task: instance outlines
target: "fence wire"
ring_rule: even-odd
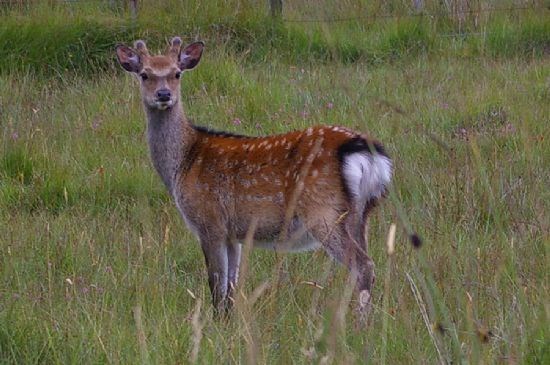
[[[488,8],[472,10],[458,11],[454,11],[447,13],[440,12],[438,13],[421,11],[417,13],[401,14],[383,14],[367,15],[352,17],[333,18],[315,19],[307,19],[283,18],[283,21],[287,22],[304,23],[320,23],[343,22],[365,20],[390,19],[411,18],[420,18],[424,17],[435,18],[443,18],[452,15],[452,16],[485,13],[513,12],[517,11],[536,10],[543,10],[546,8],[540,7],[503,7],[501,8]]]
[[[458,10],[456,9],[452,10],[448,9],[437,12],[411,9],[415,13],[389,14],[366,14],[357,16],[349,17],[315,18],[296,18],[281,16],[275,17],[279,20],[285,23],[319,24],[334,23],[340,23],[366,21],[374,22],[378,20],[418,18],[426,18],[431,20],[438,19],[460,18],[462,16],[483,14],[508,13],[532,11],[540,13],[548,12],[550,9],[550,4],[546,5],[530,6],[487,7],[483,8]],[[58,0],[56,1],[50,1],[50,5],[64,5],[68,6],[93,3],[102,5],[115,11],[128,11],[132,16],[130,27],[135,26],[135,21],[139,15],[140,9],[140,1],[124,0]],[[12,9],[27,10],[40,3],[40,1],[24,0],[0,0],[0,10],[12,8]],[[488,36],[491,32],[467,32],[459,29],[457,32],[440,34],[435,35],[438,37],[445,37],[452,38],[474,36]],[[218,20],[230,22],[236,17],[228,16]]]

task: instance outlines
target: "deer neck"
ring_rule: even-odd
[[[168,190],[172,193],[176,176],[179,169],[185,160],[194,141],[195,135],[193,128],[185,117],[181,103],[178,101],[173,107],[165,110],[161,110],[145,107],[148,121],[147,136],[151,156],[154,166]]]

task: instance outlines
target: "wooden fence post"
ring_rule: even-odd
[[[413,0],[413,5],[415,12],[419,13],[420,12],[424,10],[424,1],[422,0]]]
[[[283,1],[281,0],[269,0],[270,2],[270,11],[271,15],[273,18],[277,18],[281,16],[282,15]]]
[[[132,19],[135,20],[137,19],[137,0],[130,0],[130,8]]]

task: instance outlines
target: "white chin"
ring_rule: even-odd
[[[173,102],[171,101],[167,102],[159,103],[155,103],[155,107],[160,110],[165,110],[173,106]]]

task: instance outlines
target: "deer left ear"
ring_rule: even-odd
[[[193,69],[199,62],[201,58],[204,47],[204,43],[200,41],[199,42],[195,42],[189,45],[182,50],[181,51],[178,58],[178,66],[182,71],[189,70]]]

